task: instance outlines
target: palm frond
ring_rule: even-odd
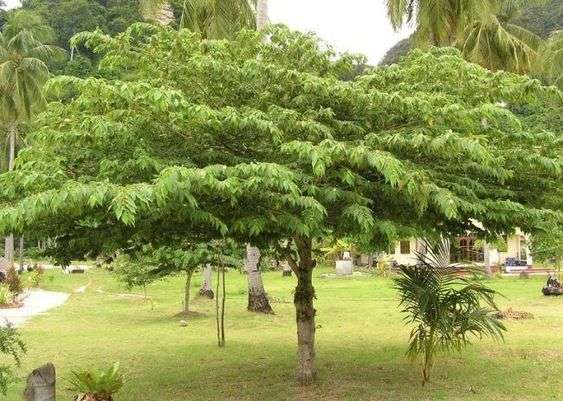
[[[442,240],[437,242],[426,241],[427,252],[417,254],[417,266],[400,266],[400,275],[395,279],[395,287],[398,291],[401,310],[405,315],[405,323],[414,325],[410,335],[407,356],[414,360],[423,354],[423,382],[428,381],[435,354],[441,352],[460,351],[474,339],[485,337],[501,340],[506,329],[492,314],[496,309],[494,298],[497,293],[472,276],[461,276],[460,273],[472,273],[472,268],[461,269],[449,263],[449,241]]]

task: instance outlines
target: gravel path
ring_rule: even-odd
[[[6,321],[17,327],[21,326],[29,319],[36,315],[44,313],[51,309],[64,304],[71,294],[54,292],[38,289],[30,291],[26,298],[23,300],[24,304],[21,308],[0,309],[0,325],[5,325]]]

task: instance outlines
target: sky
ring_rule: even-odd
[[[394,32],[387,18],[385,7],[385,0],[270,0],[270,20],[274,23],[283,23],[294,29],[314,32],[337,50],[363,54],[367,56],[370,63],[375,64],[381,60],[387,50],[393,46],[396,42],[410,34],[411,29],[406,29],[399,32]],[[11,7],[18,5],[19,0],[3,0]]]

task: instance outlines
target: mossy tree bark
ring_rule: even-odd
[[[313,305],[315,294],[312,279],[312,273],[315,266],[315,262],[312,257],[312,240],[309,238],[295,238],[299,259],[297,263],[290,258],[289,262],[297,278],[297,284],[294,297],[294,303],[296,311],[296,315],[298,346],[298,356],[297,379],[300,384],[304,385],[308,385],[312,383],[316,374],[315,365],[315,316],[316,312]]]

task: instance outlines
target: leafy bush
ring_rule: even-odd
[[[44,274],[44,268],[40,265],[36,265],[33,270],[28,277],[28,281],[30,289],[31,288],[38,288],[43,280]]]
[[[110,368],[99,370],[94,369],[74,371],[72,373],[72,378],[69,380],[70,386],[69,390],[77,393],[82,396],[82,400],[91,398],[97,401],[112,401],[114,396],[122,387],[124,383],[123,375],[119,371],[119,363],[115,363]]]
[[[39,271],[33,270],[28,277],[28,286],[31,288],[38,288],[42,280],[42,275]]]
[[[25,345],[21,339],[18,332],[12,326],[8,325],[5,327],[0,327],[0,355],[4,355],[10,357],[16,366],[20,366],[21,358],[26,350]],[[8,386],[13,377],[12,364],[0,364],[0,394],[6,394]],[[2,357],[1,361],[5,361],[4,357]]]
[[[399,275],[395,280],[395,286],[400,294],[400,304],[407,323],[416,325],[411,332],[407,356],[414,360],[423,355],[423,385],[429,380],[435,357],[438,352],[461,351],[470,341],[472,337],[479,338],[487,336],[497,339],[503,339],[502,332],[506,330],[504,326],[493,314],[498,310],[494,302],[495,291],[485,286],[472,275],[470,278],[460,276],[461,269],[454,266],[449,266],[448,243],[444,241],[434,245],[428,246],[429,252],[422,254],[417,254],[418,262],[417,266],[401,266]],[[481,307],[482,300],[488,307]]]
[[[6,279],[6,283],[11,293],[15,295],[19,294],[23,291],[23,287],[19,276],[15,269],[15,268],[12,267],[7,270]]]
[[[13,299],[13,295],[10,291],[8,287],[5,285],[0,285],[0,306],[5,306],[11,304]]]

